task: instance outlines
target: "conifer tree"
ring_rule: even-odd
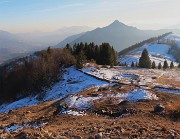
[[[178,68],[180,68],[180,64],[179,63]]]
[[[77,67],[78,69],[82,69],[83,67],[83,65],[86,61],[86,57],[83,51],[80,51],[78,56],[77,57]]]
[[[164,62],[163,69],[165,69],[169,68],[167,61],[166,59]]]
[[[159,63],[158,68],[159,69],[163,68],[162,67],[161,63]]]
[[[174,65],[173,60],[170,65],[170,68],[173,69],[174,67]]]
[[[135,67],[135,65],[133,61],[131,64],[131,67]]]
[[[147,49],[144,49],[141,56],[139,60],[139,67],[144,68],[151,68],[151,62]]]
[[[155,69],[156,67],[155,61],[153,61],[152,64],[152,69]]]

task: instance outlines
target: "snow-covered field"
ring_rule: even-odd
[[[82,91],[87,88],[92,87],[98,86],[109,85],[107,82],[96,79],[85,74],[77,70],[73,67],[69,67],[71,68],[67,68],[64,75],[63,80],[62,80],[54,85],[53,87],[46,92],[44,97],[43,100],[38,100],[37,97],[39,96],[31,97],[27,97],[11,103],[0,105],[0,113],[8,112],[10,110],[20,108],[26,106],[32,106],[40,103],[44,101],[59,99],[64,97],[68,94],[73,94]]]
[[[153,43],[147,44],[137,49],[132,51],[127,55],[119,59],[119,62],[124,63],[126,62],[129,66],[132,62],[139,62],[139,59],[143,50],[146,48],[148,50],[150,57],[151,61],[155,61],[156,65],[160,64],[159,63],[163,64],[163,63],[165,60],[165,58],[170,66],[171,61],[173,61],[175,66],[178,66],[178,63],[174,62],[176,61],[171,54],[168,54],[169,48],[172,47],[166,44],[159,44],[156,42]],[[175,40],[175,41],[178,45],[180,48],[180,36],[173,34],[167,36],[161,40],[159,41],[162,42],[163,42],[168,39]]]

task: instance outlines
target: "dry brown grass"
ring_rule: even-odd
[[[177,103],[173,105],[170,105],[166,107],[167,112],[170,117],[177,120],[180,120],[180,102]]]
[[[174,111],[179,110],[180,112],[180,102],[175,103],[177,104],[172,105],[168,105],[166,108],[166,110],[170,111]]]

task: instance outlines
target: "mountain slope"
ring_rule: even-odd
[[[53,47],[56,47],[54,48],[62,47],[66,46],[66,44],[75,40],[82,36],[84,33],[80,33],[80,34],[69,36],[71,37],[68,37]]]
[[[138,62],[142,52],[145,48],[147,49],[150,55],[151,61],[155,61],[155,62],[157,66],[160,62],[163,66],[163,63],[165,59],[167,60],[169,65],[170,65],[170,62],[173,61],[176,67],[177,65],[178,67],[178,63],[174,62],[177,60],[170,54],[169,53],[169,49],[172,47],[168,44],[166,44],[167,40],[175,40],[175,41],[178,45],[180,48],[180,37],[178,35],[174,34],[169,34],[171,35],[166,36],[163,38],[158,42],[154,42],[147,44],[146,44],[135,50],[129,51],[126,55],[121,58],[120,57],[120,62],[123,63],[127,62],[130,66],[131,62]]]
[[[101,28],[97,28],[94,30],[87,32],[78,38],[71,42],[67,42],[73,45],[75,43],[82,42],[86,42],[90,43],[91,42],[95,42],[96,44],[100,44],[103,42],[107,42],[114,46],[114,48],[118,51],[122,50],[134,44],[149,38],[152,37],[160,35],[167,32],[169,30],[160,30],[156,31],[148,30],[140,30],[134,27],[128,26],[116,20],[111,24],[105,27]]]

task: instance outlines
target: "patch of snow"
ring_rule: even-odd
[[[11,103],[7,103],[0,105],[0,113],[8,112],[10,110],[16,109],[26,106],[32,106],[40,103],[41,101],[38,100],[34,97],[28,97],[21,99],[17,101]]]
[[[84,89],[97,86],[108,85],[108,83],[104,81],[99,80],[89,76],[75,69],[75,67],[69,67],[71,68],[67,68],[63,78],[64,78],[63,80],[55,84],[52,88],[52,89],[47,91],[45,98],[45,100],[52,100],[65,97],[68,94],[75,94],[75,93],[83,91]]]
[[[158,100],[158,97],[154,94],[147,91],[145,90],[140,89],[132,91],[129,93],[128,94],[126,98],[126,100],[131,102],[135,102],[139,100]]]
[[[63,111],[62,114],[66,114],[78,116],[86,116],[86,113],[82,111],[78,111],[68,110],[67,111]]]
[[[124,80],[128,80],[129,82],[129,80],[137,78],[138,76],[134,74],[122,73],[114,69],[100,68],[101,69],[89,68],[85,68],[83,69],[82,70],[82,71],[88,74],[96,77],[102,79],[110,81]]]
[[[108,93],[105,95],[100,95],[96,97],[90,97],[74,96],[70,96],[65,99],[65,103],[70,107],[68,108],[75,108],[79,110],[87,110],[91,108],[93,104],[94,99],[95,100],[111,98],[116,98],[115,101],[121,102],[125,100],[129,101],[130,102],[136,102],[140,100],[158,100],[158,97],[154,94],[145,90],[141,89],[136,89],[136,90],[125,93],[121,93],[115,94]]]
[[[71,96],[67,97],[65,102],[66,102],[67,105],[71,108],[76,108],[80,110],[86,110],[90,108],[91,108],[92,105],[94,100],[97,100],[103,97],[100,95],[97,97],[81,97],[81,96],[79,97],[75,96]]]
[[[180,90],[179,89],[175,89],[161,88],[155,88],[152,90],[163,92],[171,93],[176,94],[180,94]]]
[[[5,130],[9,132],[12,132],[13,131],[22,129],[22,127],[18,125],[14,125],[12,126],[6,127]]]
[[[116,98],[120,98],[126,100],[130,102],[135,102],[139,100],[158,100],[158,97],[154,94],[142,89],[136,89],[136,90],[128,92],[129,93],[125,93],[121,94],[119,93],[114,96]]]

